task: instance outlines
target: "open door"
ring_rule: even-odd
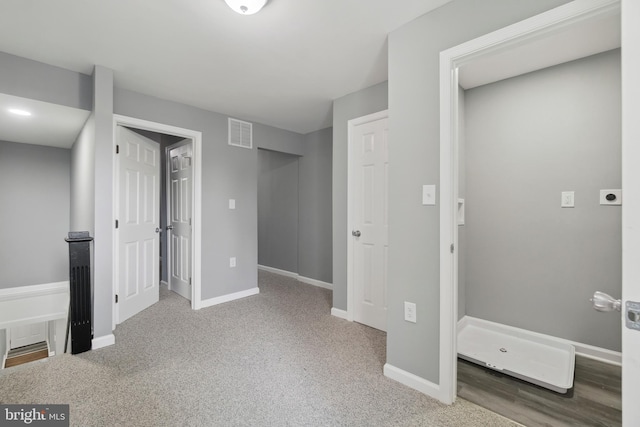
[[[160,170],[159,159],[160,148],[156,142],[122,126],[117,126],[118,156],[118,207],[117,222],[118,292],[117,296],[118,310],[118,324],[157,302],[159,298],[159,181]]]
[[[623,190],[622,217],[623,268],[622,281],[622,406],[623,426],[637,426],[640,421],[640,390],[637,386],[640,375],[640,171],[637,166],[640,162],[640,123],[638,119],[640,111],[640,46],[637,42],[640,38],[640,27],[638,23],[640,16],[640,3],[636,0],[622,0],[622,182]]]

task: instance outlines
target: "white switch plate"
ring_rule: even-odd
[[[230,268],[235,268],[236,266],[236,257],[231,257],[229,261],[229,264]]]
[[[229,199],[229,209],[235,209],[236,207],[236,203],[235,199]]]
[[[436,185],[423,185],[422,190],[422,204],[425,205],[436,205]]]
[[[416,323],[417,318],[416,315],[416,305],[415,303],[407,302],[405,300],[404,305],[405,317],[405,321],[410,321],[408,322]]]
[[[561,193],[561,207],[566,208],[573,208],[575,205],[575,198],[574,191],[565,191]]]
[[[600,205],[622,205],[622,189],[606,189],[604,190],[600,190]],[[612,194],[615,196],[615,200],[607,200],[607,195],[609,195]]]

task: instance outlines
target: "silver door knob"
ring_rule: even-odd
[[[355,237],[359,237],[361,236],[361,232],[358,230],[354,230],[353,232],[352,230],[352,235]]]
[[[162,232],[161,228],[157,227],[155,230],[156,233],[160,233]]]
[[[174,226],[173,228],[173,225],[170,225],[166,226],[166,229],[169,230],[173,230]]]

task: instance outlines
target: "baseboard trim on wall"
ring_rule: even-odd
[[[330,290],[333,290],[333,285],[330,283],[311,278],[305,277],[293,272],[288,271],[262,265],[258,265],[258,269],[269,272],[293,278],[303,283]]]
[[[383,372],[385,376],[424,394],[439,400],[442,401],[444,400],[439,386],[423,378],[396,367],[387,363],[383,367]]]
[[[331,310],[331,315],[345,320],[349,320],[348,317],[347,311],[335,308],[336,307],[332,307]]]
[[[541,336],[546,339],[566,344],[574,345],[575,349],[576,355],[599,361],[613,365],[621,366],[622,354],[623,353],[615,351],[594,346],[569,340],[557,337],[539,333],[527,331],[527,333]],[[493,324],[497,323],[469,316],[465,316],[458,321],[458,330],[468,322]],[[521,328],[500,324],[503,327],[515,330],[521,330]]]
[[[247,290],[241,291],[234,293],[225,295],[218,297],[202,300],[201,303],[200,308],[205,308],[224,303],[259,294],[259,288],[255,287]]]
[[[160,283],[160,285],[163,285],[167,287],[168,288],[169,286],[167,281],[161,280]]]
[[[114,334],[110,334],[103,336],[92,339],[92,350],[94,350],[102,348],[116,344],[115,343],[115,338]]]

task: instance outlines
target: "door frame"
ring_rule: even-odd
[[[354,188],[353,169],[353,156],[352,152],[353,144],[353,136],[355,127],[382,119],[389,118],[389,109],[381,111],[353,119],[348,121],[348,136],[347,141],[348,145],[347,150],[348,154],[347,159],[347,234],[346,238],[347,240],[347,321],[354,321],[354,291],[353,246],[354,242],[350,231],[354,229],[353,212],[354,208],[353,201]]]
[[[165,170],[165,179],[166,191],[165,204],[167,225],[170,225],[171,211],[171,192],[170,187],[171,183],[171,179],[170,175],[171,171],[171,164],[169,154],[171,150],[185,145],[194,144],[193,139],[189,141],[185,139],[165,147],[165,162],[164,166]],[[171,289],[171,264],[172,266],[171,257],[171,243],[167,238],[167,247],[166,251],[167,259],[167,284],[170,291]],[[194,161],[192,161],[191,178],[193,184],[194,181]],[[191,208],[193,213],[195,207],[194,198],[193,196],[191,199]],[[191,290],[191,299],[193,302],[194,296],[194,286],[192,282]],[[193,251],[193,240],[194,236],[192,227],[192,234],[191,237]],[[192,281],[193,283],[193,260],[192,262]],[[194,187],[192,184],[192,197]],[[192,147],[192,152],[195,152],[194,147]],[[194,221],[192,216],[192,226]],[[162,232],[167,232],[166,228]],[[193,303],[192,304],[192,308],[194,308]]]
[[[458,251],[450,249],[458,247],[457,207],[458,199],[458,68],[486,55],[516,48],[531,41],[542,38],[551,32],[588,20],[620,12],[620,0],[577,0],[538,15],[441,52],[440,57],[440,254],[440,295],[439,384],[433,397],[447,404],[455,402],[457,394],[457,366],[458,270]]]
[[[117,141],[117,127],[122,126],[188,138],[193,141],[193,168],[192,209],[193,216],[192,227],[192,294],[191,307],[195,310],[202,308],[201,293],[201,224],[202,220],[201,209],[201,193],[202,170],[201,166],[202,152],[202,132],[122,115],[113,114],[113,144],[114,148],[112,152],[114,157],[113,166],[113,177],[114,199],[112,217],[112,225],[118,217],[119,199],[118,172],[119,164],[115,148]],[[119,309],[114,297],[118,293],[119,283],[118,233],[112,232],[113,256],[113,275],[112,316],[113,320],[112,326],[113,330],[119,322]]]

